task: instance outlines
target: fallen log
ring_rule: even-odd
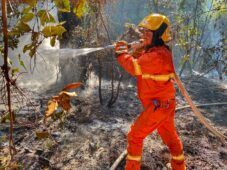
[[[124,150],[121,154],[116,160],[111,167],[110,170],[115,170],[122,161],[126,156],[127,154],[127,150]]]

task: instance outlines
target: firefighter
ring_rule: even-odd
[[[138,25],[140,30],[143,50],[140,53],[139,57],[136,57],[129,53],[129,45],[124,41],[117,42],[115,46],[115,50],[118,62],[126,71],[137,78],[137,84],[138,96],[143,106],[143,110],[132,125],[127,137],[128,144],[125,170],[139,170],[142,154],[143,140],[156,129],[163,141],[168,147],[171,154],[171,166],[173,170],[186,170],[182,143],[178,136],[174,125],[175,103],[175,91],[172,79],[174,78],[174,69],[172,60],[171,49],[165,44],[171,39],[170,32],[170,24],[169,20],[166,16],[159,14],[151,14],[144,18]],[[136,51],[135,47],[134,51]]]

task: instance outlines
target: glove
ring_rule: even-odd
[[[115,45],[115,49],[114,49],[116,54],[117,54],[118,57],[120,54],[128,53],[129,47],[128,48],[128,43],[125,41],[118,41]]]

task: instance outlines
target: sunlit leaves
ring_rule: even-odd
[[[86,0],[78,0],[78,1],[73,10],[73,11],[78,18],[81,18],[87,11],[87,9]]]
[[[22,1],[32,7],[36,6],[37,2],[37,0],[24,0]]]
[[[32,45],[30,44],[26,45],[25,45],[23,49],[23,53],[25,53],[29,50],[30,50]]]
[[[35,55],[37,47],[39,47],[35,44],[27,44],[29,45],[25,45],[23,49],[23,53],[27,53],[25,52],[29,51],[29,55],[31,58]]]
[[[79,87],[80,85],[81,87],[81,82],[75,82],[77,83],[73,83],[66,85],[63,89],[63,91],[71,90]]]
[[[27,13],[23,15],[21,19],[21,21],[25,22],[29,22],[30,21],[34,18],[34,14],[32,13]]]
[[[25,7],[22,12],[22,14],[24,14],[29,13],[32,8],[31,6],[27,6],[29,7]]]
[[[221,0],[217,1],[214,1],[213,7],[214,11],[212,14],[212,18],[214,19],[217,19],[221,17],[222,16],[226,16],[227,12],[227,5],[225,0]]]
[[[46,10],[40,10],[39,12],[38,10],[38,15],[40,19],[41,23],[41,25],[44,25],[46,23],[53,22],[51,23],[55,22],[55,20],[53,16]]]
[[[76,93],[74,92],[70,92],[72,93],[63,91],[61,92],[60,92],[58,96],[54,96],[53,98],[60,104],[58,105],[64,109],[62,110],[69,111],[71,107],[70,101],[70,98],[76,96]]]
[[[46,37],[57,36],[61,37],[62,35],[66,30],[62,25],[57,25],[55,26],[47,26],[43,28],[42,32],[45,38]]]
[[[65,111],[69,111],[71,107],[70,100],[73,96],[74,97],[78,95],[74,92],[68,92],[65,90],[69,90],[77,88],[82,84],[80,82],[76,82],[76,83],[69,84],[65,87],[63,89],[58,95],[54,96],[48,101],[48,105],[44,115],[45,115],[45,120],[49,117],[53,115],[58,108],[59,107],[63,109]]]
[[[17,24],[9,34],[10,35],[14,35],[18,36],[23,35],[23,34],[31,31],[31,30],[30,26],[26,23],[22,21],[18,22]]]
[[[23,22],[19,22],[17,26],[16,27],[20,33],[21,31],[22,35],[24,33],[31,31],[31,29],[29,25]]]
[[[189,61],[190,57],[189,55],[184,55],[181,60],[180,63],[180,65],[182,65],[186,62]]]
[[[31,39],[31,41],[32,39],[31,44],[29,44],[25,45],[23,49],[23,53],[27,53],[25,52],[29,51],[29,56],[32,57],[34,56],[39,45],[40,45],[39,40],[40,33],[38,32],[32,32]]]
[[[48,103],[47,110],[45,112],[45,117],[47,118],[51,116],[54,112],[56,109],[57,111],[58,106],[58,102],[57,101],[52,99],[53,100],[49,100]]]
[[[64,12],[70,12],[70,4],[69,0],[54,0],[54,2],[59,11]]]

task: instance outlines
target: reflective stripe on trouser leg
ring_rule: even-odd
[[[186,170],[185,161],[183,152],[182,154],[174,156],[172,156],[171,164],[172,170]]]
[[[176,156],[172,156],[172,159],[175,160],[180,161],[184,160],[184,154],[183,153],[181,154]]]
[[[126,159],[128,160],[132,160],[136,161],[141,162],[141,158],[143,157],[139,156],[135,156],[128,154]]]

